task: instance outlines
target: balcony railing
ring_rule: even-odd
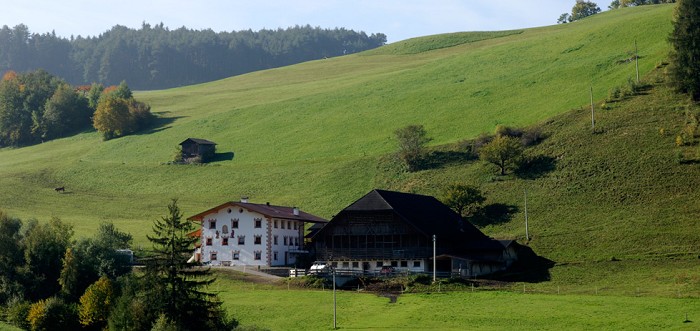
[[[370,259],[420,259],[432,256],[432,249],[421,248],[403,249],[362,248],[358,249],[330,249],[322,248],[317,251],[317,258],[324,260],[351,259],[355,260]]]

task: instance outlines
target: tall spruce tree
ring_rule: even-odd
[[[216,294],[205,292],[204,288],[214,281],[210,269],[202,268],[196,264],[187,262],[193,251],[194,246],[198,238],[187,235],[196,229],[193,223],[182,219],[182,213],[177,205],[177,200],[173,199],[168,206],[168,215],[154,222],[153,229],[154,236],[146,236],[153,245],[153,255],[148,261],[146,270],[149,275],[160,280],[159,285],[151,289],[154,297],[162,298],[159,309],[166,317],[177,324],[183,330],[229,330],[235,325],[235,321],[227,319],[225,313],[221,307],[221,302]]]
[[[688,93],[695,101],[700,100],[700,0],[678,0],[673,23],[673,30],[669,39],[673,49],[671,55],[672,60],[671,73],[673,83],[678,90],[684,93]]]

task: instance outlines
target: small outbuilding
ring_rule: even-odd
[[[191,160],[196,158],[200,158],[201,162],[208,162],[214,157],[215,153],[216,143],[208,140],[196,138],[187,138],[186,140],[180,143],[183,159],[186,161]]]

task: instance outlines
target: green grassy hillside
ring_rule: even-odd
[[[26,148],[0,149],[0,207],[17,217],[46,219],[54,216],[75,224],[78,235],[90,234],[100,221],[111,221],[134,235],[141,245],[152,221],[164,213],[169,198],[178,197],[186,216],[247,194],[253,201],[292,205],[328,218],[374,187],[438,195],[442,186],[455,181],[479,184],[488,194],[489,202],[511,206],[512,215],[495,224],[482,225],[488,235],[523,240],[523,189],[529,189],[532,245],[535,251],[559,263],[600,262],[620,259],[648,261],[671,258],[688,259],[697,255],[700,242],[697,165],[676,163],[673,140],[684,120],[678,97],[659,85],[637,98],[610,104],[610,109],[599,112],[600,134],[591,135],[588,111],[572,111],[588,104],[591,85],[596,101],[605,98],[612,87],[624,85],[635,73],[632,55],[635,39],[639,47],[639,68],[646,76],[667,56],[673,4],[614,10],[569,24],[497,33],[463,33],[414,39],[362,54],[316,61],[178,89],[137,93],[137,98],[149,102],[160,117],[160,125],[151,131],[105,142],[94,131]],[[474,161],[453,162],[415,173],[401,172],[388,156],[396,149],[392,131],[409,124],[424,124],[436,149],[450,149],[456,143],[493,129],[497,124],[523,126],[542,123],[547,139],[527,153],[544,157],[551,169],[528,179],[515,176],[498,177],[490,166]],[[234,157],[202,166],[166,165],[178,143],[191,136],[216,141],[219,153],[234,153]],[[56,186],[67,186],[65,195],[52,191]],[[690,279],[691,286],[698,286],[698,279]],[[685,264],[676,270],[688,270]]]

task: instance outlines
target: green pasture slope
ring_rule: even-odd
[[[30,147],[0,150],[0,207],[16,217],[46,219],[56,216],[75,225],[77,236],[89,235],[101,221],[110,221],[134,235],[138,245],[145,245],[152,221],[165,213],[169,198],[177,197],[186,216],[247,194],[254,201],[297,206],[327,219],[374,187],[438,195],[442,186],[456,181],[480,185],[489,197],[488,203],[508,207],[512,214],[482,226],[487,235],[524,241],[523,191],[529,192],[531,246],[538,253],[560,264],[550,272],[553,281],[536,286],[594,286],[607,287],[628,280],[618,275],[631,275],[640,287],[655,286],[661,295],[700,296],[696,263],[700,244],[697,164],[678,164],[673,141],[682,124],[685,104],[659,83],[639,97],[608,104],[609,110],[598,110],[600,134],[591,135],[588,110],[570,111],[588,106],[590,86],[597,101],[605,98],[612,87],[623,86],[635,73],[631,59],[635,40],[639,47],[639,68],[644,77],[654,70],[659,77],[664,69],[653,69],[666,59],[673,4],[614,10],[569,24],[513,31],[466,33],[416,38],[357,55],[322,60],[244,75],[210,83],[160,91],[139,92],[136,97],[150,103],[159,117],[159,126],[150,131],[104,142],[94,131]],[[399,169],[389,156],[395,149],[393,130],[409,124],[423,124],[432,138],[431,149],[451,149],[458,142],[492,130],[498,124],[522,126],[539,124],[548,136],[541,144],[528,150],[528,154],[542,156],[544,172],[523,176],[495,176],[495,169],[478,161],[453,160],[431,169],[408,174]],[[221,160],[204,166],[166,165],[178,143],[190,136],[216,141]],[[55,193],[53,187],[66,186],[65,194]],[[686,147],[689,158],[696,152]]]
[[[697,299],[569,294],[565,295],[494,291],[484,291],[477,289],[472,292],[437,292],[400,295],[394,304],[388,298],[369,293],[346,291],[336,292],[337,326],[341,330],[578,330],[697,330],[700,303]],[[248,327],[255,326],[271,330],[333,330],[333,290],[288,290],[282,286],[271,286],[238,281],[220,275],[212,290],[219,290],[226,309],[239,320],[241,326]]]

